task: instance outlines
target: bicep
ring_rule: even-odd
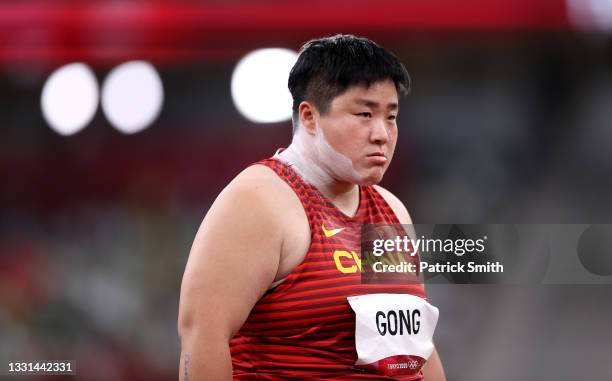
[[[272,282],[277,271],[280,252],[280,241],[278,231],[273,218],[266,213],[265,201],[260,199],[256,193],[237,187],[223,192],[212,206],[199,229],[191,250],[182,283],[179,316],[179,329],[188,327],[223,335],[228,340],[243,324],[253,306]]]

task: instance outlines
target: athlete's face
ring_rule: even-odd
[[[318,116],[319,122],[319,128],[323,135],[318,137],[320,157],[323,163],[337,180],[350,182],[365,185],[371,185],[380,182],[392,159],[397,139],[397,128],[396,119],[398,112],[398,95],[394,83],[389,80],[374,83],[370,86],[351,86],[347,91],[333,99],[327,113]]]

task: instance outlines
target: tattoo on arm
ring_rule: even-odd
[[[185,354],[184,357],[184,381],[188,381],[189,379],[189,372],[190,356],[189,354]]]

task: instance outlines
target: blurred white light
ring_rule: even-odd
[[[567,0],[570,20],[578,27],[584,29],[596,29],[608,31],[612,31],[612,0]]]
[[[600,29],[607,30],[612,30],[612,0],[589,0],[591,5],[594,18],[596,24]]]
[[[126,134],[131,134],[139,132],[149,127],[159,114],[163,103],[163,86],[159,75],[155,69],[150,63],[143,61],[129,61],[114,68],[105,79],[102,89],[102,97],[101,102],[103,111],[111,124],[120,131]]]
[[[234,70],[231,83],[231,92],[234,103],[239,112],[248,120],[259,123],[272,123],[285,121],[291,118],[292,97],[287,87],[287,83],[290,71],[297,59],[297,53],[291,50],[279,48],[267,48],[253,51],[241,59]]]
[[[82,63],[72,63],[61,67],[51,74],[44,85],[41,96],[41,105],[43,116],[51,128],[62,135],[71,135],[83,129],[92,119],[96,111],[99,99],[99,91],[97,82],[93,72],[88,66]]]

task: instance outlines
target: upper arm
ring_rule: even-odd
[[[254,167],[247,169],[225,188],[210,208],[197,233],[192,246],[182,283],[179,313],[179,334],[188,329],[194,329],[200,333],[204,332],[214,335],[221,335],[228,340],[243,324],[257,300],[264,294],[274,279],[278,268],[282,238],[279,220],[273,207],[273,198],[269,183],[262,179],[261,172],[268,170]]]
[[[423,367],[422,371],[425,379],[429,381],[446,381],[445,371],[441,360],[436,348],[434,350]]]

